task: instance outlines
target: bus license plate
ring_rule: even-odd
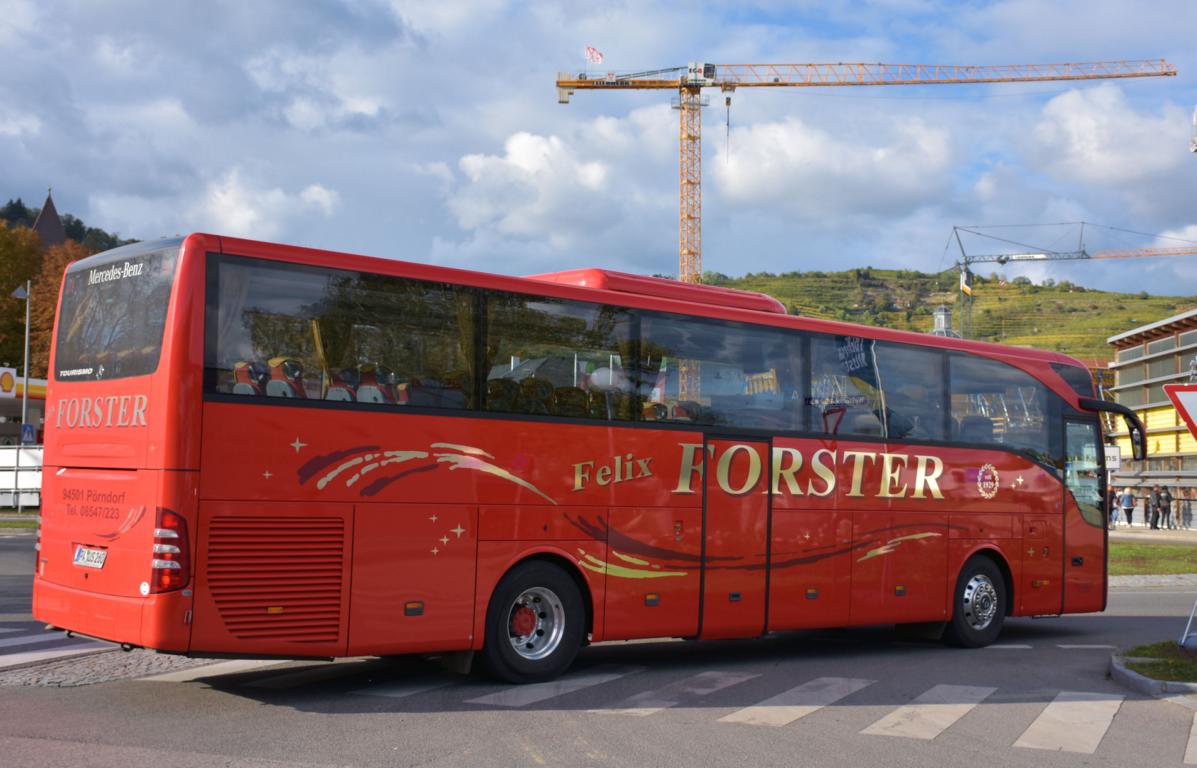
[[[82,546],[77,546],[74,556],[74,564],[80,566],[91,568],[99,569],[103,568],[107,555],[107,551],[103,549],[94,549]]]

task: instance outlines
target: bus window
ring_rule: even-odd
[[[172,241],[168,247],[150,251],[142,244],[114,250],[98,261],[91,259],[71,266],[67,271],[63,288],[56,345],[54,378],[60,381],[105,380],[150,374],[157,368],[180,241]]]
[[[1046,387],[1027,373],[1004,363],[983,358],[952,355],[950,359],[950,384],[953,439],[965,443],[996,444],[1011,448],[1026,450],[1053,464],[1047,415],[1050,394]]]
[[[877,344],[874,340],[851,336],[834,336],[816,335],[811,342],[811,390],[808,402],[810,429],[828,434],[873,436],[881,437],[886,434],[884,405],[880,369],[876,352]]]
[[[876,354],[884,387],[884,396],[888,437],[893,439],[946,440],[944,356],[942,352],[913,346],[879,342],[876,346]]]
[[[216,257],[210,263],[206,365],[209,389],[219,392],[340,401],[464,409],[471,406],[473,386],[473,330],[474,294],[467,288],[391,277],[232,257]]]
[[[486,294],[486,322],[485,369],[488,373],[483,408],[493,411],[630,421],[639,419],[639,403],[634,373],[625,366],[633,356],[634,318],[629,310],[611,306],[495,292]]]
[[[802,336],[793,332],[727,322],[641,313],[641,380],[645,382],[646,413],[655,412],[656,419],[738,427],[783,430],[799,430],[802,374]]]
[[[1101,490],[1101,466],[1098,455],[1098,435],[1097,424],[1093,422],[1067,421],[1065,433],[1065,481],[1076,502],[1085,521],[1098,528],[1105,527],[1105,516]]]

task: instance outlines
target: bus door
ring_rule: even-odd
[[[767,610],[770,510],[768,489],[771,450],[769,441],[707,437],[704,455],[704,537],[702,602],[700,610],[700,638],[755,636],[764,632]]]
[[[1103,465],[1101,461],[1101,443],[1097,420],[1065,420],[1065,479],[1066,491],[1064,495],[1064,613],[1102,611],[1105,605],[1105,595],[1107,524],[1107,509]]]

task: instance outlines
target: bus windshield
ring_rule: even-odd
[[[68,268],[63,289],[56,344],[55,378],[61,381],[107,380],[148,374],[156,371],[180,240],[164,248],[158,242],[153,250],[137,244],[78,262]]]

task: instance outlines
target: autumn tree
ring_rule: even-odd
[[[47,248],[38,273],[34,278],[31,296],[31,345],[30,349],[31,365],[31,375],[35,377],[46,377],[48,368],[54,320],[63,274],[69,264],[89,256],[91,251],[79,242],[68,240],[62,244]]]
[[[26,227],[9,227],[6,222],[0,221],[0,364],[20,369],[24,359],[24,334],[25,308],[23,300],[14,298],[10,295],[16,288],[21,287],[37,273],[41,258],[41,240],[34,231]]]

